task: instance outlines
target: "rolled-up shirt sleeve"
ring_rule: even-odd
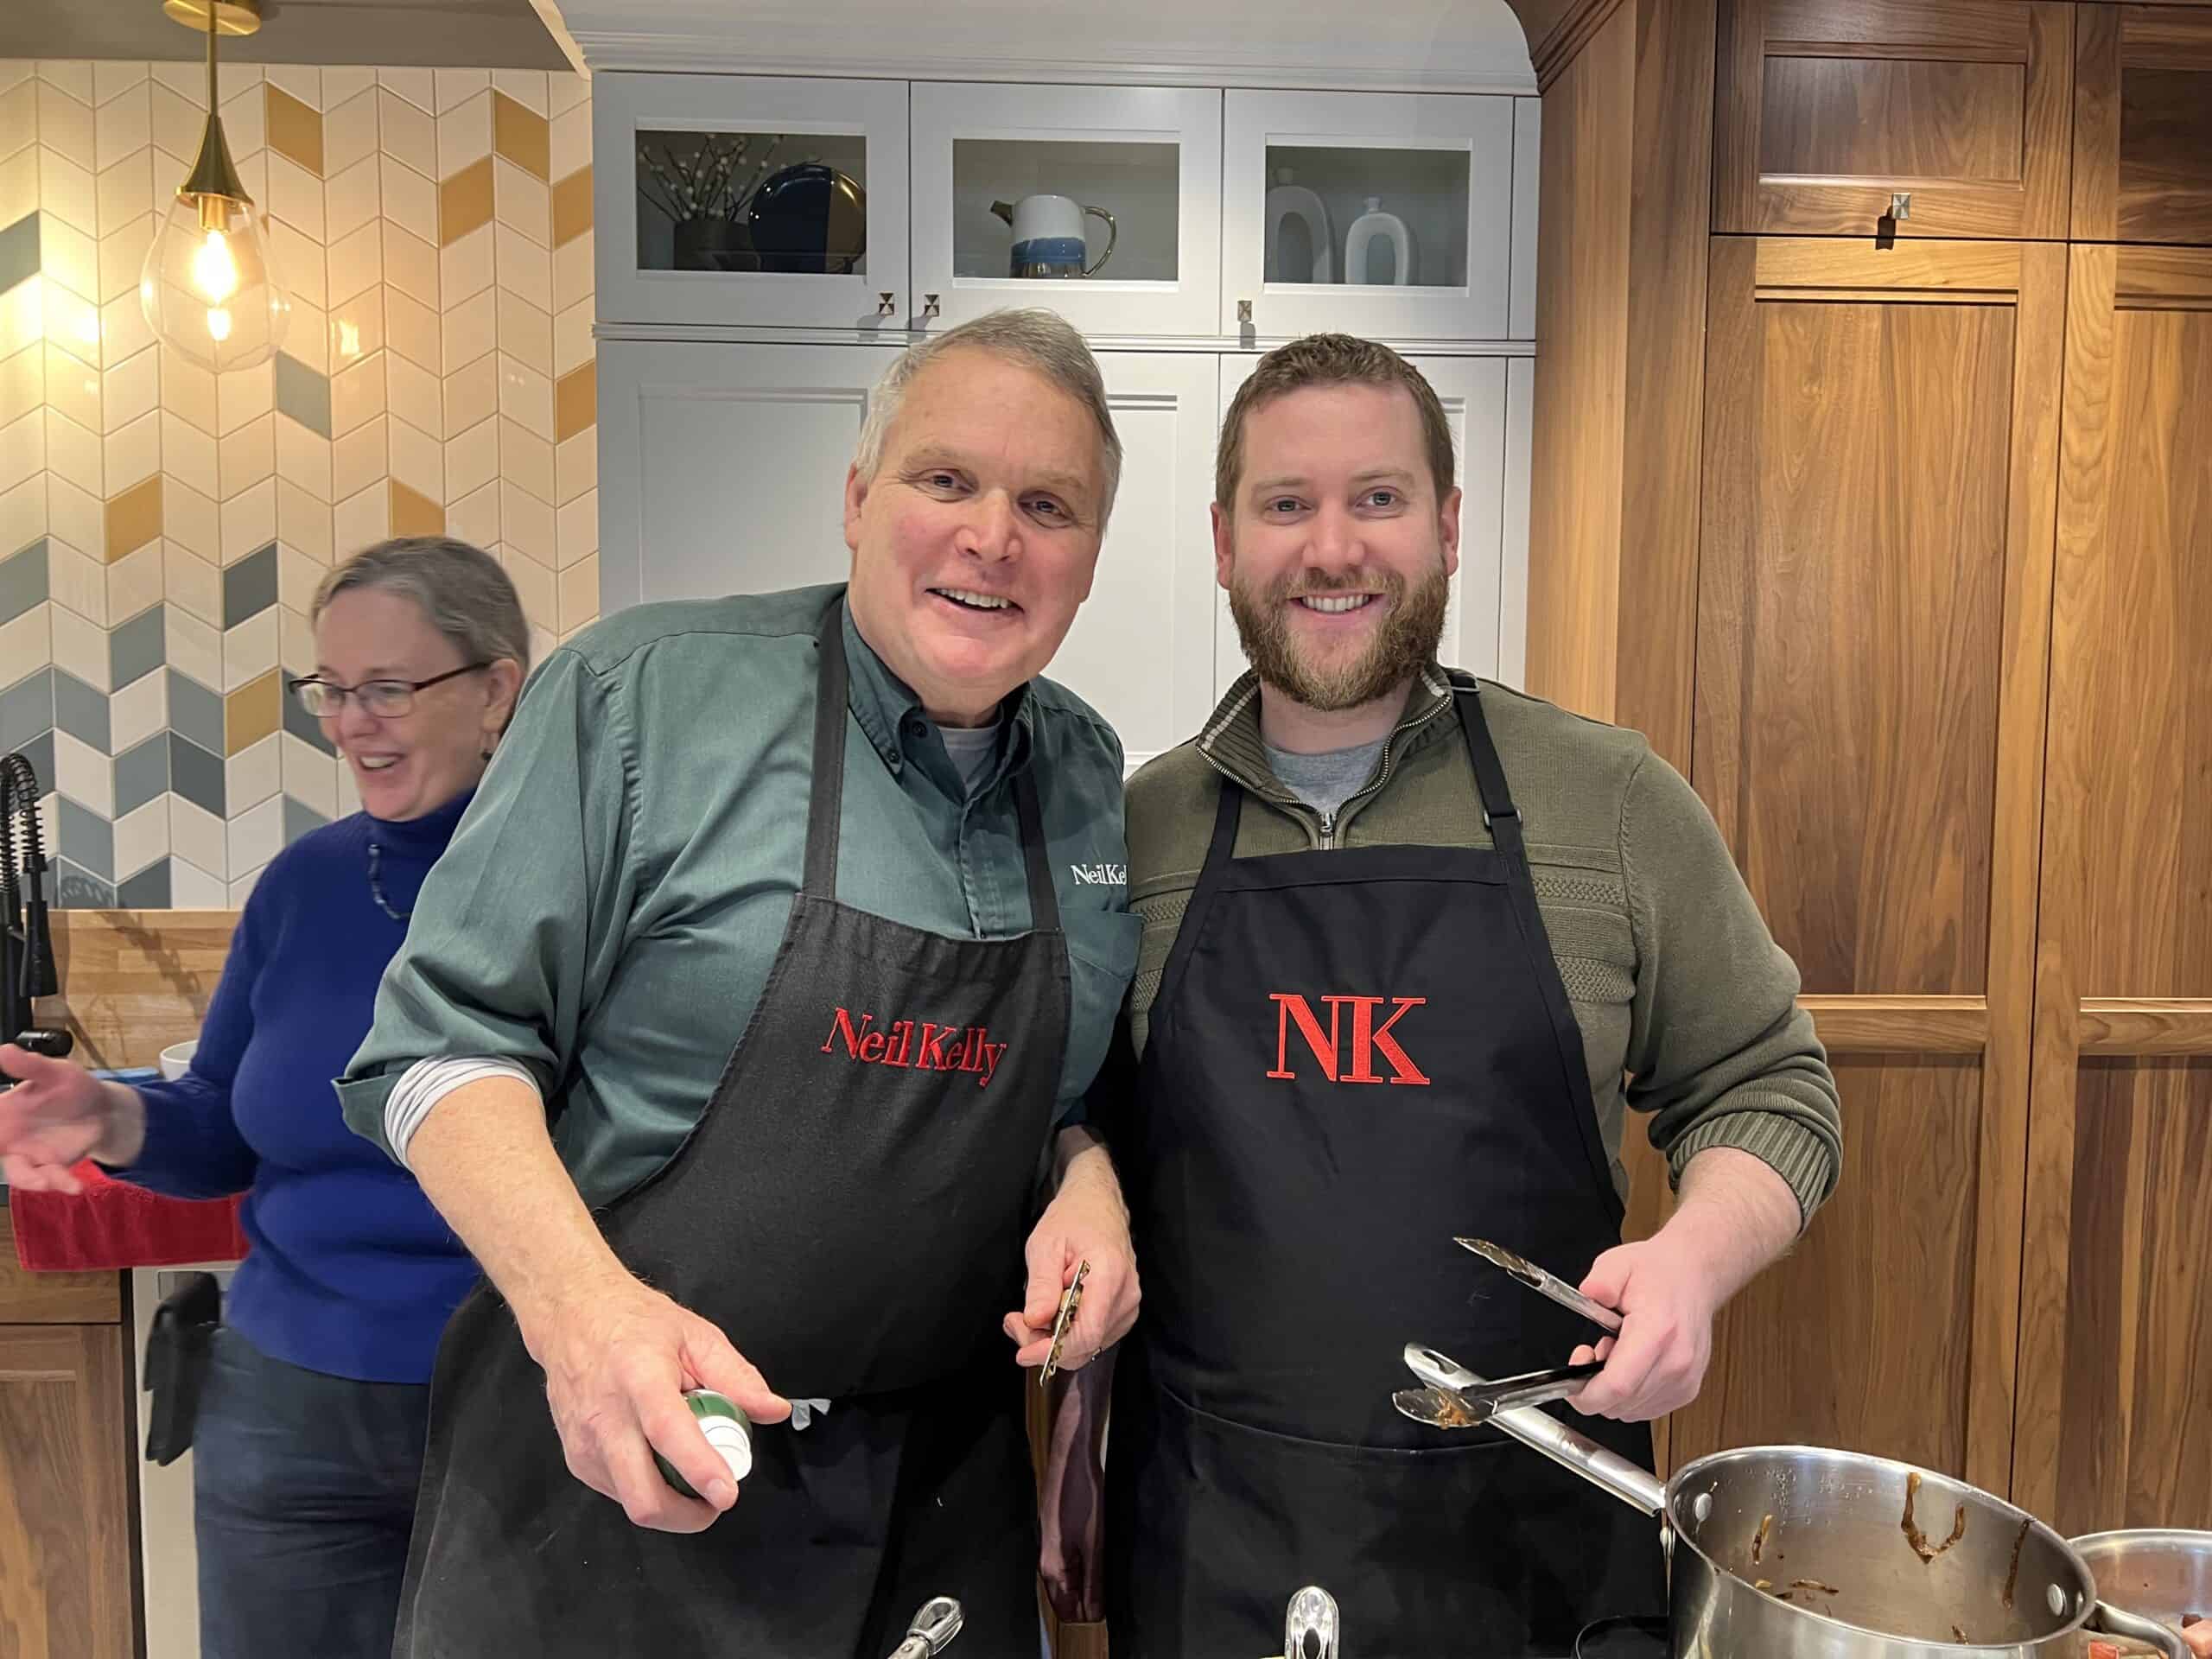
[[[631,864],[636,779],[632,725],[626,704],[576,652],[565,648],[552,654],[529,682],[513,721],[448,848],[429,874],[413,910],[406,940],[384,975],[370,1031],[337,1086],[348,1126],[393,1155],[391,1097],[412,1067],[429,1060],[506,1061],[529,1073],[545,1097],[553,1099],[575,1058],[579,1039],[626,947],[637,880]]]

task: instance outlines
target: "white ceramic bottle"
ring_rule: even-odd
[[[1333,283],[1334,241],[1324,202],[1313,189],[1295,183],[1292,169],[1284,167],[1277,171],[1277,184],[1266,194],[1264,219],[1264,277],[1266,281]],[[1302,222],[1312,253],[1311,272],[1284,269],[1281,245],[1283,225],[1291,219]]]
[[[1407,286],[1414,283],[1416,251],[1412,232],[1402,219],[1382,209],[1381,197],[1365,198],[1365,212],[1354,221],[1347,235],[1345,258],[1345,281],[1352,284],[1374,284],[1370,269],[1370,244],[1379,237],[1389,245],[1395,256],[1388,285]]]

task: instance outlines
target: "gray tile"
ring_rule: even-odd
[[[0,739],[0,753],[8,752],[11,747],[18,750],[31,765],[42,791],[51,791],[54,786],[54,733],[49,729],[19,745],[11,745]]]
[[[172,907],[170,860],[165,856],[156,861],[143,870],[123,880],[117,889],[117,906],[126,909],[165,909]]]
[[[326,825],[329,821],[311,808],[287,795],[283,801],[283,843],[288,846],[302,836]]]
[[[226,817],[224,760],[217,754],[209,753],[172,730],[170,747],[170,786],[173,791],[219,818]]]
[[[0,560],[0,625],[12,620],[49,597],[48,543],[41,537],[16,553]]]
[[[113,760],[114,813],[119,818],[153,800],[169,788],[169,734],[161,731]]]
[[[103,754],[108,754],[111,745],[108,696],[57,667],[53,671],[55,726]]]
[[[66,857],[54,862],[56,876],[54,906],[67,909],[109,909],[116,907],[116,889],[112,883],[86,870]]]
[[[112,629],[108,636],[111,687],[118,691],[164,664],[165,655],[163,607],[158,603]]]
[[[108,883],[113,881],[113,824],[66,797],[56,798],[56,845],[48,854],[61,853],[79,868]]]
[[[332,404],[329,378],[281,351],[275,358],[273,378],[276,409],[327,440],[332,436]]]
[[[289,688],[289,680],[300,677],[292,671],[283,671],[283,730],[310,744],[324,755],[335,755],[334,746],[323,732],[319,720],[307,711]]]
[[[39,217],[35,210],[0,230],[0,292],[4,292],[40,270],[41,254]]]
[[[49,732],[54,726],[54,705],[51,668],[41,668],[0,692],[0,754],[20,747],[38,735]],[[41,781],[51,787],[51,770],[41,772]]]
[[[219,696],[174,669],[168,671],[168,723],[170,729],[213,753],[220,754],[225,747],[226,730],[223,705]]]
[[[278,602],[277,545],[272,543],[226,568],[222,573],[223,604],[223,629],[228,631]]]

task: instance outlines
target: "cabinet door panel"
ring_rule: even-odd
[[[2085,3],[2077,8],[2072,235],[2076,239],[2212,245],[2212,9]]]

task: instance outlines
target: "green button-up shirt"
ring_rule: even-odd
[[[555,1143],[588,1203],[605,1203],[662,1168],[696,1123],[760,996],[803,875],[820,616],[842,590],[820,587],[777,594],[636,607],[604,620],[550,655],[528,683],[513,722],[451,843],[422,888],[405,943],[382,982],[372,1029],[338,1089],[351,1126],[385,1146],[385,1103],[401,1072],[422,1058],[486,1057],[518,1061],[537,1077],[550,1104]],[[1033,771],[1071,961],[1071,1024],[1059,1087],[1062,1122],[1072,1121],[1103,1053],[1135,963],[1141,924],[1127,912],[1121,744],[1109,726],[1074,695],[1040,677],[1008,700],[997,758],[969,786],[917,700],[860,638],[847,612],[844,626],[850,677],[837,898],[862,911],[947,935],[986,938],[1023,933],[1032,922],[1012,779],[1021,767]]]

